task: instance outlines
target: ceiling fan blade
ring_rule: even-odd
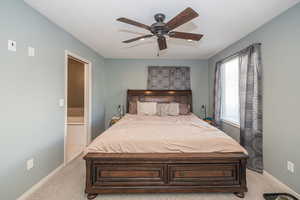
[[[164,37],[158,37],[158,40],[157,38],[159,49],[162,50],[167,49],[167,47],[166,38]]]
[[[171,30],[172,30],[189,21],[199,16],[199,14],[191,8],[189,7],[187,8],[172,19],[166,24],[167,27]]]
[[[122,42],[124,43],[128,43],[136,41],[144,38],[148,38],[154,36],[152,35],[143,35],[145,36],[138,37],[124,41]]]
[[[125,18],[121,17],[123,18],[118,18],[117,21],[118,21],[129,24],[135,26],[149,30],[150,30],[150,26],[148,26],[146,25],[135,21],[127,18]]]
[[[204,36],[201,34],[196,34],[192,33],[180,32],[173,31],[169,33],[169,37],[182,39],[191,40],[198,41]]]

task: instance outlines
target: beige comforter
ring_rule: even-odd
[[[246,153],[246,150],[230,137],[221,131],[200,119],[193,114],[189,115],[158,117],[160,116],[144,116],[128,114],[117,123],[95,139],[86,149],[86,153],[92,152],[95,153],[198,153],[221,152],[242,152]]]

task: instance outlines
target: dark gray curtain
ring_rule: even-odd
[[[216,125],[219,127],[220,127],[221,123],[221,118],[220,120],[221,114],[221,97],[222,91],[221,93],[222,88],[221,83],[221,70],[222,62],[217,62],[215,67],[215,71],[214,88],[214,118],[213,116]]]
[[[254,44],[241,52],[239,56],[240,64],[240,129],[240,141],[241,145],[245,147],[249,154],[248,164],[248,168],[256,171],[262,173],[263,171],[263,145],[262,141],[263,137],[262,122],[263,113],[262,115],[262,73],[261,50],[261,44]]]
[[[261,44],[254,44],[237,53],[232,57],[236,56],[239,57],[240,81],[239,85],[240,103],[240,144],[248,151],[249,157],[247,164],[248,168],[261,173],[263,172],[263,137],[262,120],[263,116],[262,111],[262,72],[261,49]],[[215,70],[214,93],[214,121],[219,128],[222,122],[220,118],[221,112],[221,97],[222,91],[221,76],[221,69],[223,61],[221,61],[216,64]]]
[[[149,66],[148,69],[148,78],[147,87],[148,89],[157,90],[188,90],[191,88],[190,77],[190,68],[188,67],[167,67]]]

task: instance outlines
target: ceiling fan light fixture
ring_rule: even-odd
[[[145,35],[127,40],[122,43],[129,43],[137,41],[143,41],[147,38],[156,37],[159,49],[160,50],[167,49],[167,39],[172,38],[182,39],[189,42],[198,41],[204,36],[201,34],[174,31],[173,30],[182,25],[190,21],[199,16],[199,14],[195,11],[192,8],[188,7],[170,20],[169,22],[165,23],[165,15],[161,13],[156,14],[154,17],[156,22],[149,26],[133,20],[126,18],[122,17],[117,19],[118,21],[135,26],[141,28],[145,29],[151,32],[151,34]]]

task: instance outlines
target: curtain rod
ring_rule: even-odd
[[[217,63],[221,63],[232,58],[237,56],[242,52],[247,49],[255,45],[262,45],[262,43],[256,43],[252,44],[242,50],[241,50],[237,52],[222,59],[216,62]]]

